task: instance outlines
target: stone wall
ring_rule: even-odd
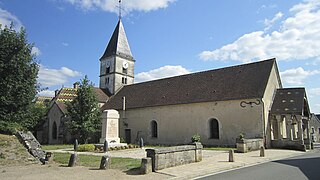
[[[272,140],[271,143],[272,148],[288,149],[295,150],[306,151],[306,147],[303,143],[302,140],[294,140],[292,141],[288,139],[281,139],[279,140]]]
[[[191,145],[176,146],[164,148],[150,149],[146,149],[147,153],[147,157],[150,157],[152,161],[152,171],[155,171],[170,167],[186,164],[194,162],[198,162],[202,160],[202,149],[203,147],[201,143],[195,143]]]
[[[240,152],[245,153],[250,151],[259,150],[261,146],[264,146],[264,142],[262,138],[261,140],[260,138],[258,139],[237,139],[236,143],[237,151],[238,152]]]

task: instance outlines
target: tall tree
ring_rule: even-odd
[[[1,27],[0,23],[0,133],[11,133],[15,128],[22,127],[28,116],[30,116],[31,108],[33,105],[33,101],[39,87],[37,83],[37,76],[39,68],[38,64],[35,59],[35,56],[31,54],[33,45],[28,43],[27,41],[25,29],[21,28],[21,31],[15,31],[12,24],[10,27]]]
[[[79,88],[77,90],[77,95],[73,101],[69,103],[67,103],[67,107],[68,115],[70,119],[67,123],[68,128],[72,134],[80,136],[80,143],[87,143],[90,137],[92,137],[95,132],[100,131],[101,125],[101,111],[99,107],[97,98],[94,89],[92,82],[89,81],[86,75],[85,78],[81,80]]]

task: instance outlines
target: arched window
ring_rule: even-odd
[[[54,122],[52,128],[52,137],[53,139],[57,139],[57,127],[56,122]]]
[[[151,137],[153,138],[157,138],[158,137],[158,133],[157,122],[153,120],[152,122],[151,120]]]
[[[209,122],[209,129],[210,131],[209,134],[210,132],[209,137],[212,139],[219,139],[219,122],[215,119],[210,119]]]

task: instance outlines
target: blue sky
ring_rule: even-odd
[[[278,65],[284,87],[306,87],[309,101],[312,112],[320,113],[320,0],[244,0],[240,1],[228,0],[221,1],[205,0],[200,1],[190,0],[122,0],[123,22],[133,55],[136,60],[135,69],[135,78],[137,82],[170,76],[252,62],[273,57],[277,58]],[[41,93],[46,96],[62,86],[70,87],[85,75],[97,86],[99,85],[99,59],[102,55],[116,25],[118,18],[117,0],[0,0],[0,24],[7,24],[12,20],[17,28],[24,26],[27,31],[29,42],[34,43],[34,51],[41,66],[39,74],[39,82],[50,90]]]

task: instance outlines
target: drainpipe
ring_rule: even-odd
[[[122,97],[123,101],[123,119],[127,118],[126,117],[125,115],[126,105],[126,97],[124,96]]]

